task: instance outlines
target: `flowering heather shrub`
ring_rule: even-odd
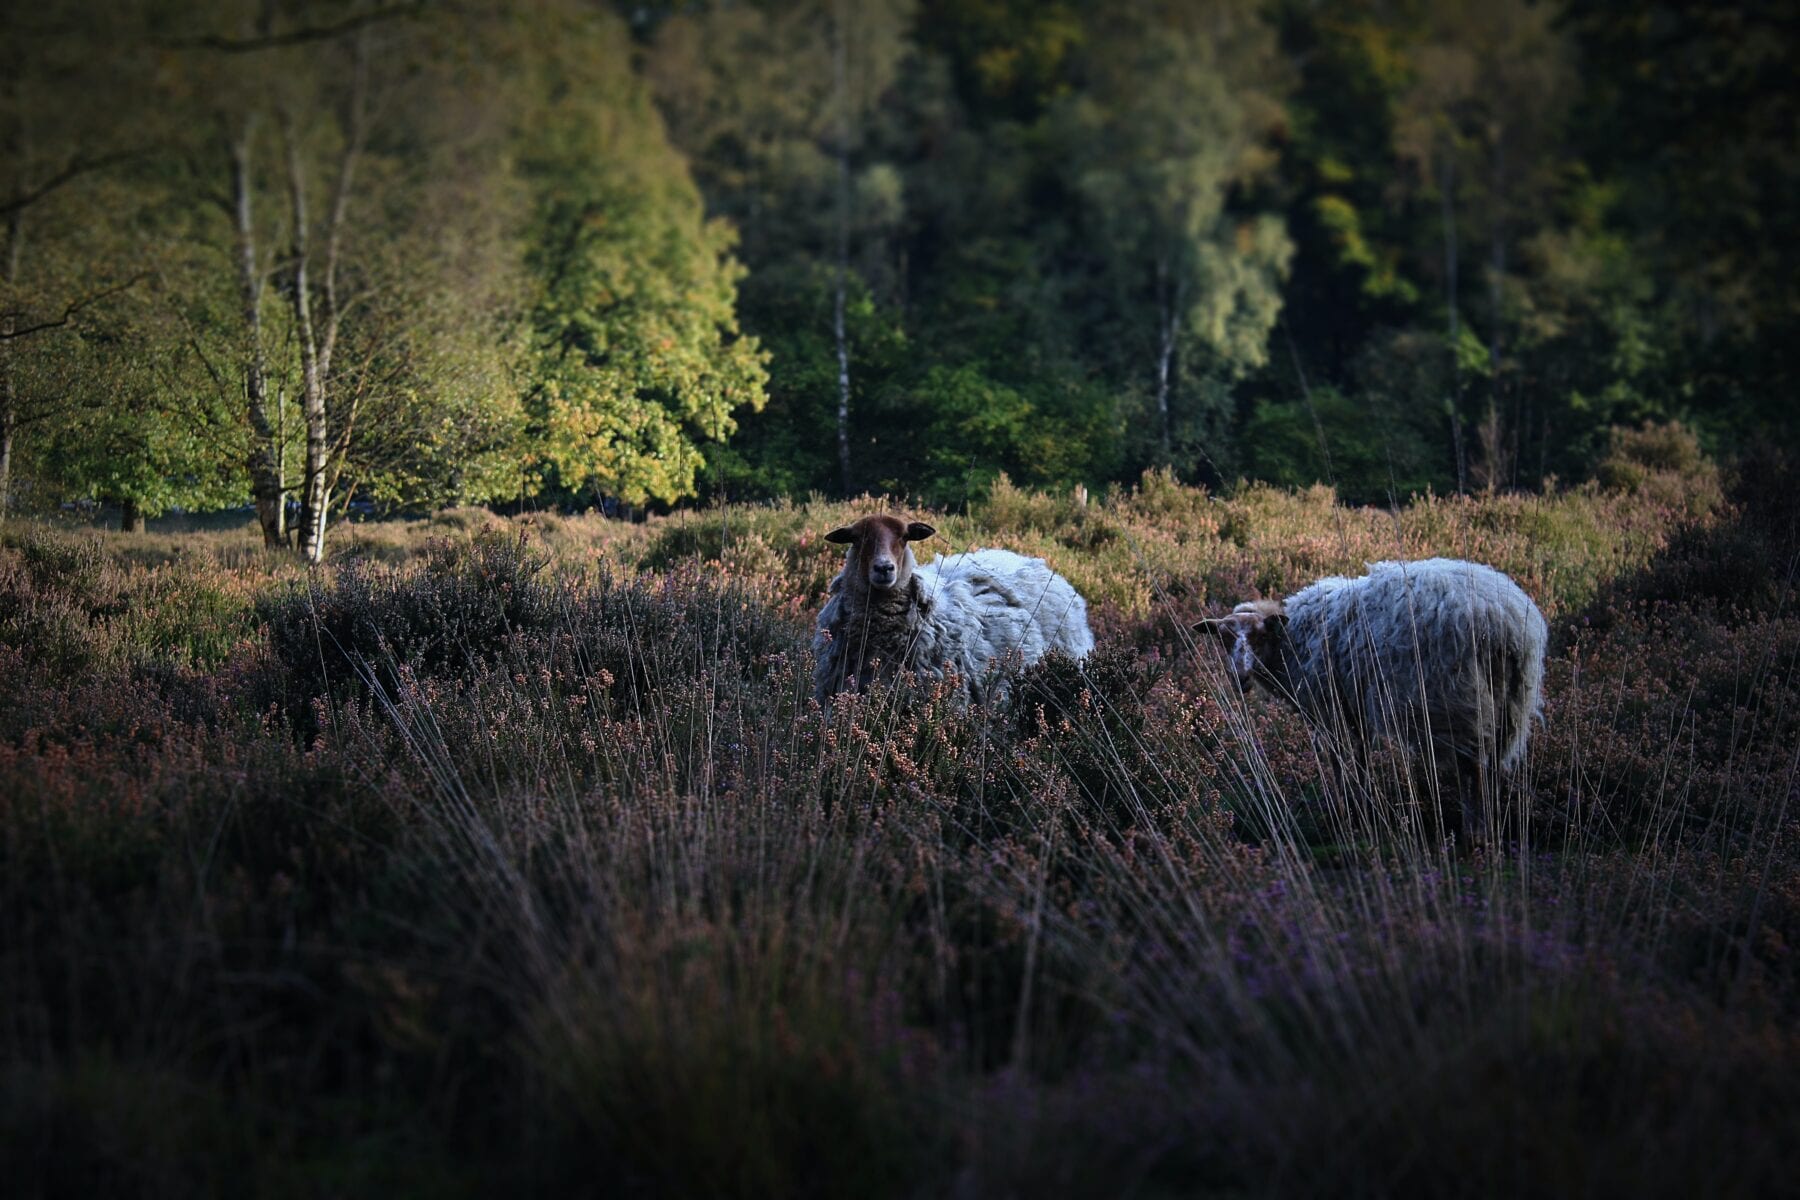
[[[1134,489],[1120,489],[1083,507],[1069,497],[1023,493],[1003,480],[966,515],[932,515],[940,536],[918,548],[922,556],[993,545],[1044,558],[1078,588],[1096,610],[1114,609],[1132,623],[1157,615],[1169,606],[1215,604],[1256,595],[1288,594],[1324,574],[1360,574],[1369,560],[1444,555],[1486,562],[1513,575],[1551,617],[1586,606],[1608,582],[1643,568],[1685,527],[1710,525],[1723,502],[1717,470],[1699,456],[1691,434],[1673,426],[1622,439],[1613,457],[1643,478],[1634,486],[1582,488],[1554,495],[1423,496],[1399,509],[1343,507],[1325,485],[1296,492],[1254,485],[1222,498],[1151,472]],[[755,506],[659,519],[650,525],[650,546],[634,560],[655,571],[692,558],[726,568],[734,553],[753,564],[773,596],[795,596],[816,605],[838,563],[819,539],[823,532],[887,504],[868,502]],[[621,532],[620,560],[634,561],[630,544],[644,536],[635,529]]]
[[[62,676],[83,671],[101,656],[103,649],[94,631],[91,614],[68,597],[42,587],[16,558],[0,550],[0,644],[17,656],[17,670],[40,667]]]
[[[1718,468],[1703,453],[1696,437],[1679,422],[1634,429],[1619,427],[1611,431],[1609,450],[1597,470],[1597,478],[1605,489],[1636,495],[1647,494],[1659,502],[1693,517],[1706,516],[1722,502]]]
[[[189,557],[150,567],[115,563],[98,537],[75,538],[27,526],[0,537],[0,642],[21,651],[27,661],[67,675],[110,661],[216,665],[253,636],[253,587],[260,583],[243,572],[210,568]]]
[[[433,544],[419,570],[399,570],[352,559],[325,588],[310,581],[292,585],[260,606],[272,651],[300,683],[303,698],[327,695],[332,685],[353,685],[368,664],[393,660],[429,673],[454,673],[498,649],[512,632],[549,627],[558,617],[554,590],[540,578],[548,562],[523,542],[492,537],[466,547],[447,542]]]
[[[1010,710],[959,707],[948,688],[901,681],[819,707],[810,697],[806,626],[837,560],[818,535],[869,504],[734,508],[640,524],[487,522],[370,531],[384,552],[329,565],[315,577],[195,552],[149,564],[11,529],[0,542],[0,1147],[21,1194],[591,1192],[697,1195],[1009,1195],[1774,1194],[1800,1170],[1799,643],[1779,478],[1720,503],[1709,470],[1653,438],[1620,450],[1645,473],[1637,485],[1536,497],[1424,498],[1397,512],[1340,508],[1326,490],[1211,496],[1158,477],[1090,504],[998,486],[986,506],[940,520],[945,551],[992,543],[1043,554],[1094,589],[1101,646],[1082,666],[1049,658],[1022,674]],[[1333,747],[1288,710],[1241,696],[1186,624],[1218,603],[1399,552],[1487,557],[1528,583],[1554,621],[1546,710],[1506,843],[1456,851],[1433,839],[1397,757],[1345,780],[1328,769]]]

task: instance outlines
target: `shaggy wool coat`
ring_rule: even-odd
[[[1279,664],[1269,664],[1277,686],[1285,688],[1302,708],[1321,718],[1335,717],[1362,731],[1418,743],[1422,728],[1446,752],[1511,768],[1520,761],[1539,710],[1548,632],[1544,618],[1529,596],[1503,573],[1477,563],[1437,558],[1419,561],[1374,563],[1364,578],[1323,578],[1284,601],[1288,620]]]
[[[913,568],[905,585],[885,591],[869,589],[842,573],[833,581],[831,597],[819,615],[814,642],[817,659],[814,691],[822,701],[845,686],[867,686],[877,660],[884,676],[903,669],[937,679],[952,670],[962,682],[965,697],[1005,698],[1008,670],[1035,662],[1053,650],[1081,659],[1094,648],[1085,601],[1068,582],[1040,560],[993,548],[946,556]]]

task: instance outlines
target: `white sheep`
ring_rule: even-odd
[[[1522,761],[1534,721],[1539,719],[1547,630],[1543,615],[1527,594],[1503,573],[1473,562],[1436,558],[1419,561],[1374,563],[1363,578],[1325,577],[1284,600],[1243,602],[1229,616],[1203,621],[1194,628],[1212,632],[1225,643],[1239,683],[1258,683],[1345,738],[1354,754],[1366,750],[1369,737],[1391,738],[1415,753],[1430,750],[1439,769],[1454,763],[1463,830],[1471,837],[1482,827],[1482,801],[1494,768],[1510,774]]]
[[[830,585],[830,596],[819,615],[815,637],[815,695],[822,701],[845,687],[866,688],[875,673],[892,674],[904,669],[937,679],[952,669],[961,681],[965,698],[979,694],[1003,700],[1008,688],[1005,671],[990,672],[990,664],[1026,666],[1055,650],[1081,659],[1094,647],[1082,596],[1041,560],[998,549],[978,550],[918,565],[908,543],[932,537],[936,530],[920,522],[905,523],[890,515],[872,515],[826,534],[827,541],[848,546],[844,567]]]

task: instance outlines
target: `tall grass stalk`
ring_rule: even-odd
[[[0,805],[1,1145],[25,1193],[614,1192],[685,1195],[1386,1195],[1408,1193],[1766,1194],[1791,1179],[1800,1131],[1800,827],[1800,622],[1791,611],[1792,557],[1771,556],[1755,510],[1723,507],[1714,475],[1650,456],[1606,488],[1560,497],[1427,499],[1395,514],[1330,509],[1327,495],[1250,492],[1223,499],[1156,478],[1090,506],[1002,487],[970,516],[942,519],[951,545],[1004,544],[1045,554],[1094,591],[1102,645],[1083,665],[1051,659],[1022,672],[1006,709],[960,706],[957,687],[902,680],[820,706],[811,698],[808,624],[833,564],[815,540],[855,506],[777,505],[601,532],[575,517],[521,531],[483,513],[436,521],[428,548],[393,530],[394,547],[312,575],[191,561],[151,563],[15,526],[0,534]],[[1545,722],[1517,779],[1494,791],[1481,845],[1444,836],[1440,773],[1381,744],[1355,745],[1237,687],[1188,625],[1222,603],[1419,549],[1502,559],[1553,614]]]

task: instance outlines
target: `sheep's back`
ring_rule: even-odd
[[[1017,651],[1024,663],[1031,663],[1054,649],[1080,658],[1094,648],[1084,600],[1066,580],[1041,560],[998,549],[985,549],[952,556],[940,556],[918,569],[924,591],[943,609],[942,620],[971,623],[981,631],[970,650],[987,658],[1000,658]]]
[[[1547,626],[1532,600],[1503,574],[1481,564],[1433,558],[1413,563],[1375,563],[1364,578],[1322,580],[1287,600],[1290,643],[1296,656],[1292,682],[1300,700],[1316,712],[1333,708],[1347,712],[1372,730],[1401,733],[1403,723],[1422,713],[1452,728],[1473,729],[1509,764],[1521,755],[1539,704]]]

